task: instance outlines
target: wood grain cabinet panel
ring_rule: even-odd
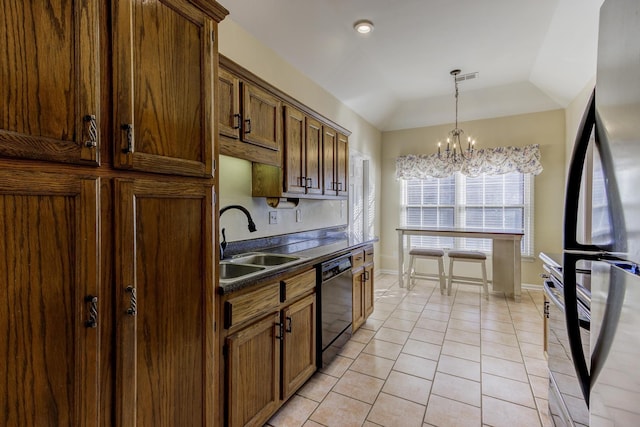
[[[214,422],[215,359],[214,354],[214,285],[213,262],[215,255],[212,250],[213,187],[205,183],[184,183],[139,179],[131,180],[117,179],[115,183],[116,205],[115,225],[116,235],[115,268],[117,340],[117,422],[119,426],[212,426]]]
[[[316,369],[316,309],[315,294],[312,294],[295,303],[283,310],[283,318],[284,324],[282,364],[283,369],[282,376],[282,396],[283,400],[288,398],[313,375]]]
[[[285,106],[284,110],[285,132],[285,159],[284,163],[285,186],[284,191],[292,195],[299,194],[322,194],[322,126],[319,121],[305,115],[302,111],[290,106]]]
[[[337,191],[337,196],[348,196],[348,171],[349,159],[348,138],[344,135],[338,133],[336,141],[336,159],[335,172]]]
[[[0,333],[3,337],[0,341],[0,402],[2,426],[94,426],[98,425],[99,347],[99,334],[107,325],[102,322],[103,311],[108,310],[109,302],[98,293],[98,261],[100,252],[98,244],[98,179],[58,174],[0,169],[0,287]]]
[[[240,138],[240,130],[242,119],[240,112],[240,107],[239,88],[240,82],[238,77],[223,69],[219,69],[218,86],[216,95],[219,129],[220,134],[236,140]]]
[[[280,386],[280,339],[282,332],[279,312],[267,316],[254,324],[226,338],[227,356],[227,403],[228,419],[226,424],[231,427],[242,426],[263,426],[265,422],[280,404],[279,390]]]
[[[214,53],[218,47],[215,42],[216,22],[186,0],[142,1],[123,0],[114,3],[114,74],[115,105],[114,134],[117,142],[114,149],[115,167],[143,171],[192,176],[212,176],[213,165],[214,117],[213,103],[214,97]]]
[[[0,156],[36,159],[60,162],[86,164],[99,164],[99,144],[100,94],[98,1],[92,0],[65,1],[60,0],[50,0],[46,2],[23,2],[3,1],[0,19],[0,90],[3,100],[0,116]]]

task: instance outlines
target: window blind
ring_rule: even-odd
[[[516,229],[524,231],[521,250],[524,256],[533,256],[532,196],[533,192],[533,180],[530,175],[515,172],[501,175],[482,175],[472,178],[458,173],[446,178],[431,178],[408,180],[403,181],[402,201],[403,209],[403,224],[409,226],[440,227],[455,227],[473,229],[511,230]],[[477,250],[487,253],[491,252],[492,243],[490,239],[479,239],[421,236],[411,236],[411,245],[415,247]]]

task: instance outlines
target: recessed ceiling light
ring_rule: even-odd
[[[354,28],[358,33],[362,34],[366,34],[371,32],[374,28],[374,26],[372,22],[368,20],[360,20],[354,23]]]

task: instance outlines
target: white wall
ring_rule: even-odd
[[[381,132],[344,105],[329,93],[313,82],[234,22],[231,15],[219,25],[219,52],[289,95],[352,132],[349,138],[350,149],[356,150],[371,159],[371,167],[376,170],[381,169]],[[254,218],[258,231],[254,233],[248,232],[244,215],[237,211],[228,211],[221,217],[220,228],[227,228],[227,241],[234,241],[346,224],[349,216],[346,205],[348,202],[301,200],[298,207],[302,213],[302,222],[295,223],[295,209],[278,209],[278,225],[268,225],[268,212],[272,210],[266,203],[264,198],[251,198],[251,166],[250,162],[221,155],[219,169],[219,206],[223,207],[230,204],[240,204],[248,208]],[[375,234],[379,235],[380,224],[379,219],[380,200],[375,201]],[[380,188],[380,175],[376,173],[375,188]]]
[[[541,251],[558,253],[562,247],[562,233],[565,151],[565,129],[564,110],[552,111],[468,122],[459,125],[466,133],[475,137],[480,147],[521,146],[539,143],[544,171],[535,178],[534,219],[534,255]],[[382,176],[382,192],[383,198],[381,240],[381,267],[387,270],[396,270],[398,256],[396,227],[400,224],[400,182],[395,179],[395,161],[398,156],[409,154],[429,154],[437,151],[437,141],[446,136],[453,126],[449,125],[429,127],[383,133]],[[539,275],[542,271],[542,266],[537,259],[522,262],[522,283],[540,284]]]

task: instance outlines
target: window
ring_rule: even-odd
[[[532,219],[533,181],[531,174],[516,173],[498,175],[483,175],[473,178],[458,173],[446,178],[435,178],[408,180],[403,180],[402,200],[404,225],[409,226],[491,229],[505,230],[510,229],[524,229],[521,250],[523,256],[533,256],[533,223]],[[487,253],[491,252],[492,243],[490,239],[473,239],[425,236],[411,236],[411,246],[416,247],[479,250]]]

